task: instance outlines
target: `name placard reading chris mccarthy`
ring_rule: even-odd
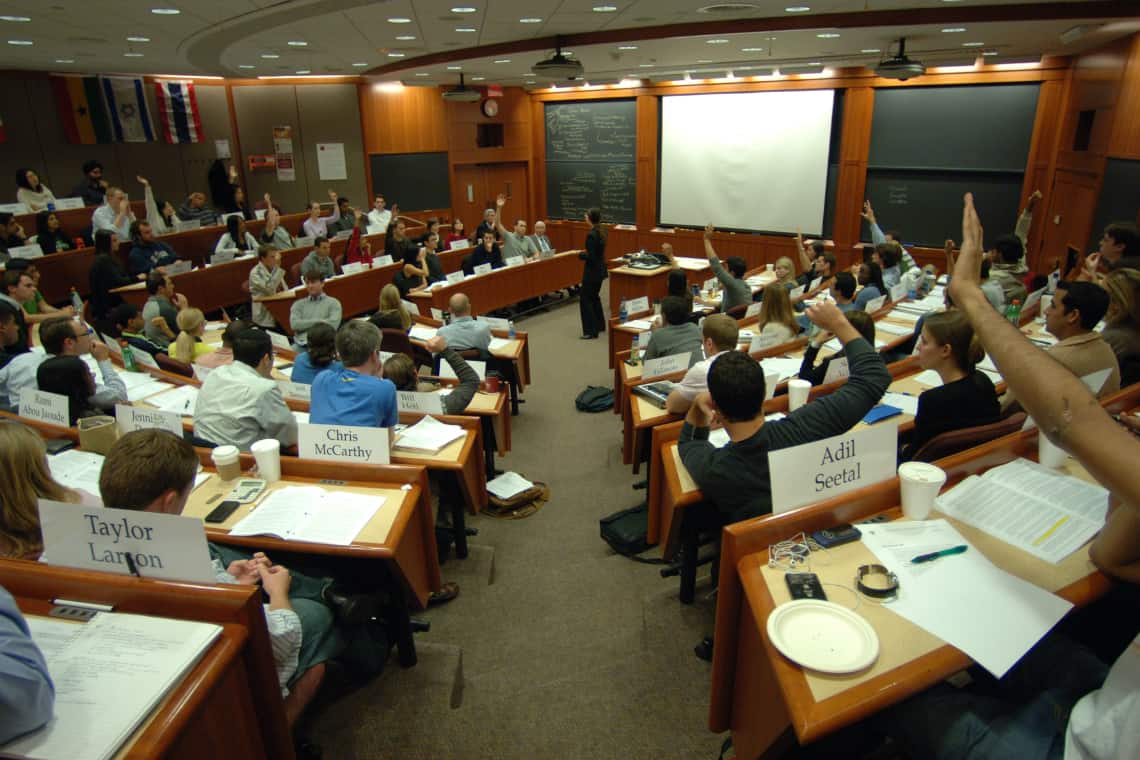
[[[298,451],[301,458],[368,464],[389,464],[388,429],[380,428],[310,424],[301,424],[298,428]]]
[[[198,518],[158,513],[116,509],[86,508],[73,504],[41,499],[39,505],[45,557],[53,565],[130,575],[132,562],[140,577],[211,584],[216,582],[206,542],[203,522]]]
[[[782,513],[808,504],[820,502],[849,491],[894,477],[896,471],[897,425],[874,427],[768,453],[771,477],[773,513]]]

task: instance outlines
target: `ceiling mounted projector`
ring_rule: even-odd
[[[874,69],[876,76],[904,81],[924,74],[926,70],[925,65],[919,61],[908,58],[905,53],[905,38],[900,38],[898,52],[896,56],[880,62]]]
[[[459,76],[460,81],[457,87],[449,90],[445,90],[442,94],[442,99],[453,102],[477,102],[483,97],[479,90],[467,87],[464,82],[464,76],[461,72]]]
[[[584,73],[584,68],[580,61],[569,58],[562,53],[560,43],[556,48],[556,54],[548,59],[542,60],[533,65],[531,70],[534,75],[550,79],[563,79],[574,80],[582,77]]]

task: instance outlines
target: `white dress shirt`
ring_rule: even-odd
[[[136,219],[132,210],[123,219],[119,226],[115,226],[114,221],[118,214],[109,204],[105,203],[93,211],[92,222],[94,231],[105,230],[115,233],[120,241],[130,241],[130,225]]]
[[[4,368],[0,369],[0,403],[6,408],[14,409],[18,406],[21,390],[38,388],[37,373],[39,366],[51,356],[38,349],[14,357]],[[110,409],[117,403],[127,401],[127,389],[110,359],[98,363],[88,359],[87,364],[96,363],[99,370],[99,376],[95,377],[95,393],[89,398],[92,405],[105,409]]]
[[[247,452],[254,441],[272,437],[287,446],[295,444],[297,440],[297,421],[287,406],[276,382],[260,375],[256,370],[240,361],[211,370],[200,389],[193,417],[195,435],[219,445],[233,445]]]

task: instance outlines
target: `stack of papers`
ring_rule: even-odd
[[[620,327],[636,330],[650,330],[653,325],[653,321],[650,319],[636,319],[634,320],[630,320],[620,325]]]
[[[511,341],[508,339],[492,337],[489,346],[489,350],[492,352],[505,349],[510,345]]]
[[[803,360],[796,358],[772,357],[767,357],[760,362],[766,375],[774,373],[779,376],[779,383],[787,379],[797,377]]]
[[[151,375],[143,373],[132,373],[124,372],[119,374],[127,386],[127,392],[128,400],[134,402],[175,387],[173,384],[155,380]]]
[[[438,328],[416,323],[409,332],[410,337],[417,340],[426,341],[432,338],[436,335]]]
[[[885,316],[888,318],[900,322],[906,322],[912,324],[917,322],[918,317],[919,316],[909,311],[903,311],[899,309],[894,309]]]
[[[185,416],[193,415],[199,392],[198,386],[185,385],[147,398],[147,403],[161,410],[175,413]]]
[[[917,415],[918,401],[918,397],[906,394],[887,391],[879,403],[897,408],[906,414],[913,416]]]
[[[99,477],[104,459],[103,455],[73,449],[48,457],[48,463],[53,479],[69,488],[80,489],[95,496],[100,496]]]
[[[533,483],[512,471],[509,471],[487,482],[487,488],[488,492],[500,499],[505,500],[534,487]]]
[[[426,415],[415,424],[405,429],[396,440],[394,447],[435,454],[454,441],[464,437],[465,433],[464,429],[458,425],[443,423],[431,416]]]
[[[971,476],[938,498],[938,508],[942,512],[975,527],[1043,560],[1056,564],[1081,547],[1099,531],[1104,523],[1108,505],[1108,492],[1100,487],[1053,471],[1024,459],[1020,459],[991,469],[981,476]]]
[[[914,325],[913,321],[909,326],[895,324],[883,321],[875,322],[875,329],[895,335],[908,335],[914,333]]]
[[[287,487],[271,492],[253,512],[234,526],[229,533],[237,536],[272,535],[283,539],[346,546],[350,544],[386,501],[385,497],[345,492],[328,491],[314,486]]]

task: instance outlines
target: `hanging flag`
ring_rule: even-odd
[[[120,142],[145,142],[154,141],[155,137],[141,78],[109,77],[101,77],[101,83],[115,139]]]
[[[193,82],[160,80],[155,83],[158,111],[158,117],[163,138],[167,143],[197,143],[202,141],[203,134]]]
[[[57,106],[57,111],[60,122],[68,141],[74,144],[92,144],[113,142],[113,135],[98,77],[52,76],[52,86]]]

